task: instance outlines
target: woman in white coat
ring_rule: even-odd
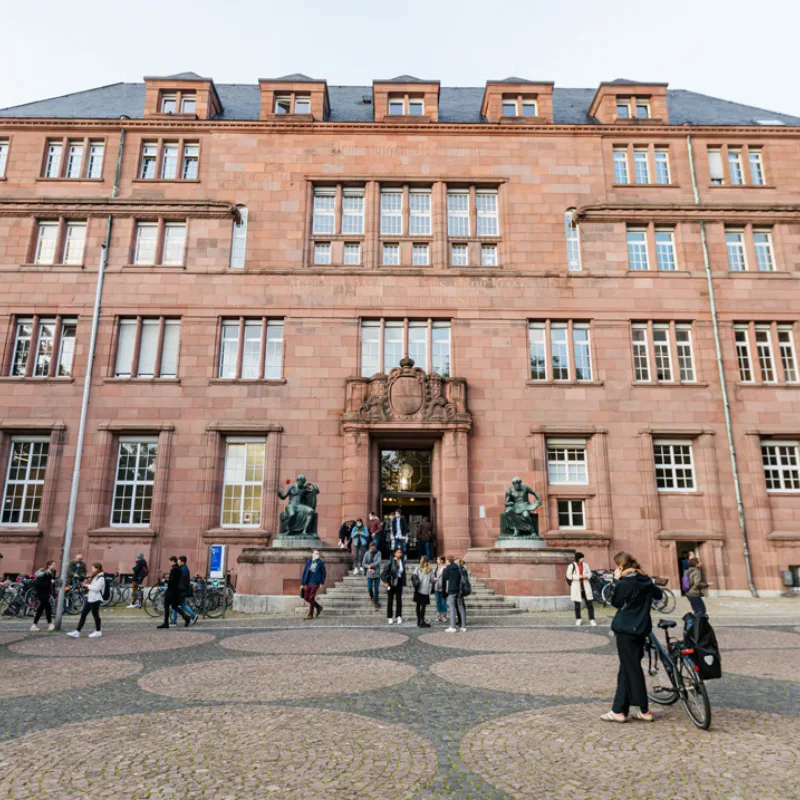
[[[581,601],[585,601],[591,626],[598,625],[594,619],[593,594],[590,580],[591,576],[591,569],[584,559],[584,554],[580,552],[575,552],[574,559],[567,567],[566,578],[570,585],[570,595],[574,605],[576,621],[576,626],[582,625],[581,613]]]

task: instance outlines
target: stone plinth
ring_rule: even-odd
[[[285,549],[298,549],[311,552],[314,548],[319,549],[323,548],[323,541],[316,534],[307,536],[298,536],[280,535],[272,541],[272,548]]]
[[[541,537],[501,536],[495,541],[495,549],[516,549],[521,550],[542,549],[547,547],[547,542]]]
[[[464,556],[470,574],[482,580],[497,593],[510,597],[524,598],[535,597],[560,598],[567,595],[566,572],[567,565],[573,561],[573,549],[541,547],[531,548],[470,548]]]

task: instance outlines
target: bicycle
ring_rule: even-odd
[[[659,642],[655,632],[651,632],[645,643],[645,654],[642,664],[646,680],[648,697],[653,702],[660,705],[672,705],[680,700],[693,723],[700,729],[708,730],[711,724],[711,707],[706,688],[699,670],[692,657],[695,651],[682,639],[670,639],[669,630],[678,624],[672,620],[660,620],[656,626],[664,631],[666,647]],[[661,677],[661,666],[671,686],[664,686],[657,682]]]
[[[666,588],[668,582],[668,578],[653,577],[653,582],[662,589],[662,598],[658,600],[653,599],[652,604],[653,610],[663,614],[669,614],[674,611],[677,603],[674,593],[670,589]],[[602,587],[601,594],[601,601],[604,606],[612,605],[611,600],[615,585],[618,582],[611,577],[609,582]]]
[[[161,617],[164,613],[164,597],[167,586],[167,580],[166,576],[162,574],[157,584],[150,588],[142,604],[143,608],[148,615],[152,617]]]
[[[590,583],[592,590],[594,601],[608,606],[608,602],[603,599],[603,591],[610,583],[613,579],[613,572],[610,570],[593,570],[590,577]]]

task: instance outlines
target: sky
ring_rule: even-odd
[[[17,0],[0,0],[0,108],[122,81],[139,82],[145,76],[192,71],[221,83],[251,83],[297,71],[327,80],[329,85],[370,85],[373,79],[408,74],[427,79],[439,79],[444,86],[482,86],[486,80],[511,76],[552,81],[563,87],[596,87],[601,81],[622,78],[669,83],[671,88],[686,89],[787,114],[800,115],[796,57],[800,7],[796,0],[706,0],[655,2],[624,0],[564,0],[558,2],[535,0],[394,0],[228,0],[107,0],[90,8],[52,0],[22,3]]]

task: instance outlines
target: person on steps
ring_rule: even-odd
[[[593,604],[593,594],[590,580],[592,572],[585,560],[584,554],[580,552],[575,552],[574,561],[569,564],[566,571],[566,578],[570,585],[570,594],[573,601],[577,627],[582,624],[581,611],[581,601],[585,601],[591,626],[596,626]]]
[[[433,569],[430,564],[427,557],[422,556],[421,560],[412,577],[412,582],[414,586],[414,598],[416,606],[417,623],[417,627],[428,628],[432,626],[425,619],[426,608],[430,603],[430,597],[433,575]]]
[[[321,558],[318,549],[313,549],[311,558],[306,561],[301,579],[301,589],[304,599],[309,605],[309,611],[305,619],[313,619],[315,610],[317,618],[324,608],[316,601],[316,596],[321,586],[324,585],[326,577],[326,568],[324,560]]]
[[[375,610],[379,609],[379,589],[381,577],[381,567],[382,561],[381,556],[376,544],[373,540],[369,545],[367,551],[362,560],[362,570],[366,575],[368,592]]]
[[[406,563],[401,549],[397,548],[385,567],[381,577],[388,594],[387,609],[388,624],[402,624],[402,600],[403,588],[406,584]],[[392,614],[396,606],[396,617]]]
[[[702,570],[702,564],[698,558],[693,557],[688,560],[688,570],[689,586],[686,595],[695,616],[702,616],[707,614],[705,603],[703,599],[709,584],[705,582]]]
[[[353,574],[363,573],[362,561],[365,553],[367,544],[369,540],[369,534],[362,520],[358,519],[351,530],[350,535],[352,544],[353,560]]]

